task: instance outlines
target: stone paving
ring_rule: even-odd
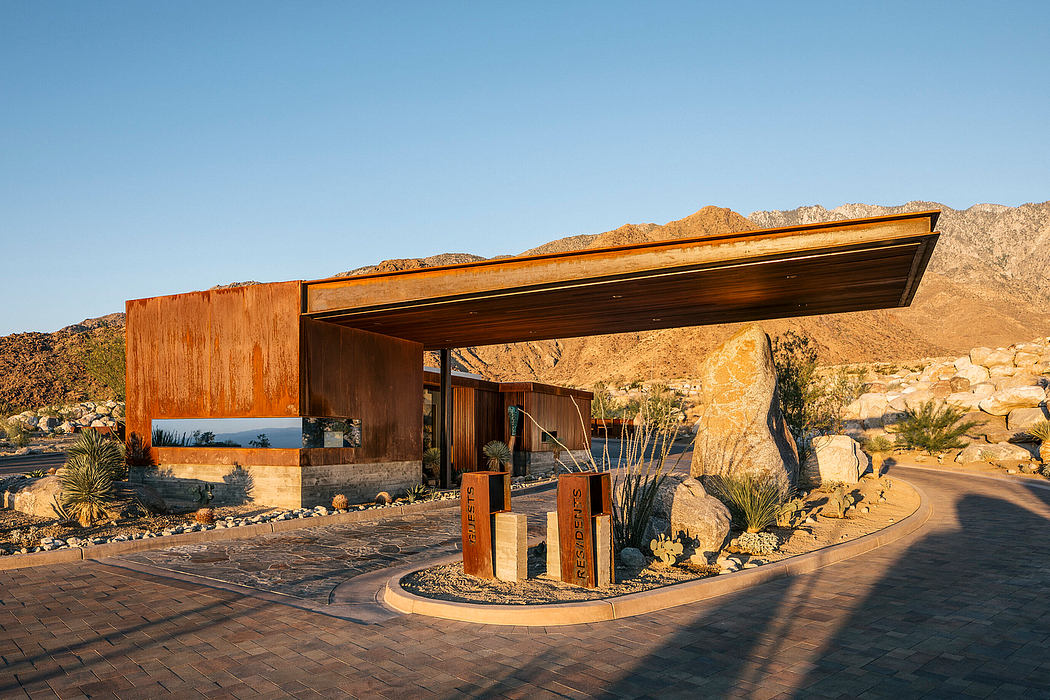
[[[178,546],[123,555],[112,560],[116,564],[142,565],[281,594],[326,605],[334,589],[348,579],[392,566],[420,562],[461,550],[458,500],[453,507],[376,522],[305,528],[247,539]],[[528,514],[530,535],[540,535],[545,527],[544,512],[554,509],[554,488],[536,493],[511,495],[513,511]]]
[[[928,526],[913,537],[805,575],[774,581],[745,591],[636,618],[581,626],[540,628],[492,627],[406,615],[368,626],[229,591],[127,571],[92,562],[0,572],[0,697],[336,697],[386,697],[672,698],[721,697],[775,698],[1050,697],[1050,597],[1046,592],[1050,583],[1050,491],[997,481],[894,467],[893,471],[926,491],[935,510]]]

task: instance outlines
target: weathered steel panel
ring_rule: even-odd
[[[126,305],[127,393],[128,429],[149,441],[152,418],[278,417],[299,415],[299,315],[301,307],[300,282],[285,282],[128,301]]]
[[[303,464],[365,463],[421,459],[422,447],[421,429],[423,372],[421,346],[417,343],[304,318],[302,324],[304,415],[358,418],[362,420],[362,445],[358,448],[321,448],[308,450]]]

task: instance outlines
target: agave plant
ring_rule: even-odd
[[[483,446],[483,453],[487,459],[487,464],[490,470],[497,470],[504,468],[510,464],[513,458],[512,454],[508,446],[503,441],[494,440],[487,443]]]
[[[1045,465],[1050,465],[1050,420],[1043,420],[1026,429],[1027,434],[1040,441],[1040,448],[1039,452],[1041,461]]]

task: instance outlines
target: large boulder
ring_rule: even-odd
[[[812,438],[812,451],[802,468],[803,478],[813,484],[825,482],[842,482],[852,484],[858,482],[861,475],[871,467],[870,459],[862,450],[858,442],[846,435],[829,435]]]
[[[779,408],[776,377],[769,336],[757,325],[751,325],[736,334],[711,353],[701,366],[701,417],[691,465],[691,476],[718,474],[751,474],[774,479],[786,494],[796,481],[799,467],[796,447]]]
[[[651,522],[645,541],[669,530],[672,536],[680,535],[694,540],[697,552],[719,552],[729,532],[731,521],[730,512],[720,500],[708,494],[699,480],[679,474],[672,474],[665,477],[654,500],[652,517],[655,522]]]
[[[1003,416],[1008,415],[1012,410],[1020,408],[1035,408],[1045,401],[1045,393],[1042,387],[1036,386],[1025,386],[1000,390],[979,402],[980,409],[988,414]]]
[[[3,503],[4,507],[34,516],[52,518],[57,517],[53,504],[60,498],[62,490],[61,483],[57,476],[47,476],[45,477],[20,480],[8,485],[3,494]]]
[[[1033,455],[1028,449],[1012,443],[1003,442],[995,444],[972,443],[960,452],[955,461],[962,463],[982,461],[1025,461],[1031,459]]]
[[[976,384],[984,381],[989,378],[988,370],[982,366],[971,364],[959,368],[956,374],[957,377],[964,378],[972,384]]]
[[[1022,431],[1044,420],[1050,420],[1050,411],[1044,407],[1036,407],[1032,408],[1021,408],[1012,410],[1008,415],[1007,422],[1009,430],[1014,431]]]
[[[58,517],[53,505],[61,499],[62,487],[59,476],[45,476],[47,477],[14,480],[3,484],[4,490],[2,494],[4,507],[35,516],[50,518]],[[152,513],[162,513],[167,511],[167,504],[157,491],[150,486],[125,482],[114,482],[113,513],[132,511],[140,504]]]

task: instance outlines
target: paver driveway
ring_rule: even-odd
[[[898,468],[893,471],[925,489],[935,510],[929,525],[915,537],[804,576],[782,579],[733,595],[626,620],[564,628],[500,628],[406,616],[367,626],[251,597],[89,563],[0,572],[3,602],[0,612],[0,694],[4,697],[151,697],[164,694],[192,697],[322,696],[445,697],[468,695],[523,697],[961,697],[1050,697],[1050,597],[1047,593],[1050,582],[1050,492],[1011,483]]]

